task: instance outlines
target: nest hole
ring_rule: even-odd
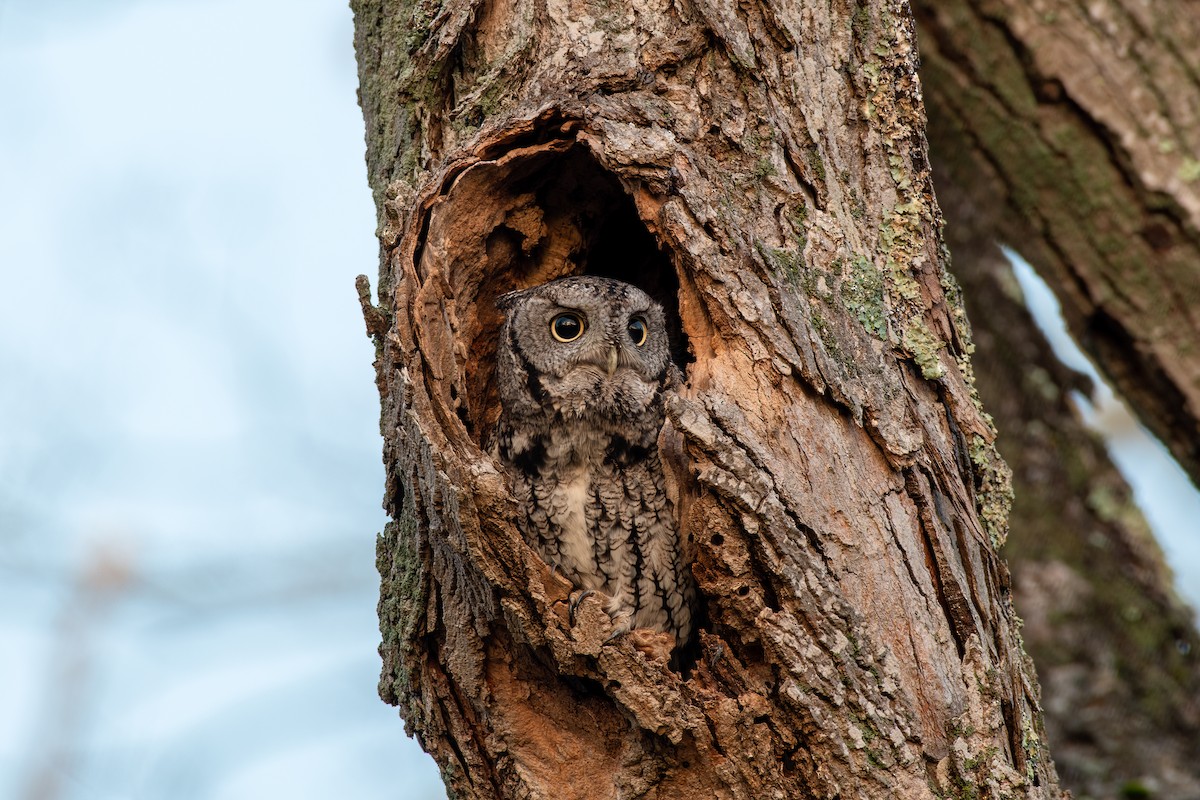
[[[453,337],[457,375],[444,397],[473,438],[487,450],[500,412],[494,377],[497,338],[503,319],[494,302],[500,295],[565,276],[587,274],[612,278],[639,286],[664,307],[674,362],[684,371],[693,360],[678,308],[679,280],[671,258],[640,218],[635,203],[616,175],[602,167],[581,144],[559,141],[517,152],[478,164],[463,173],[431,213],[419,256],[424,285],[437,270],[444,271],[452,315],[449,334]]]

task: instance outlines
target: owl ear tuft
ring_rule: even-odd
[[[506,314],[519,299],[529,291],[529,289],[512,291],[498,296],[494,302],[497,309]]]

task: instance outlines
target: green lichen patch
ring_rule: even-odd
[[[926,379],[933,380],[944,377],[946,368],[940,357],[940,352],[945,345],[930,329],[925,317],[927,300],[914,274],[926,261],[925,248],[926,229],[925,220],[930,207],[918,196],[908,202],[898,204],[889,212],[879,231],[879,246],[885,266],[887,300],[892,318],[892,330],[901,330],[899,344],[909,353]]]
[[[923,377],[929,380],[935,380],[942,377],[945,373],[945,368],[939,358],[939,352],[943,346],[942,342],[930,331],[922,319],[918,318],[910,321],[904,330],[902,343],[921,371]]]
[[[424,623],[425,574],[418,547],[418,524],[415,514],[415,499],[407,488],[404,503],[396,520],[388,522],[376,543],[376,564],[381,580],[380,602],[377,609],[381,636],[380,652],[384,663],[378,689],[382,699],[394,705],[412,692],[410,664],[417,632]]]
[[[756,243],[756,247],[771,271],[785,278],[789,284],[794,286],[800,284],[804,275],[803,255],[798,250],[784,249],[771,247],[760,241]]]
[[[838,342],[837,337],[830,324],[819,311],[814,308],[811,314],[811,322],[819,337],[826,354],[832,359],[840,364],[847,364],[847,359]]]
[[[777,174],[777,170],[769,157],[763,155],[755,164],[752,174],[755,179],[760,182],[767,178]]]
[[[1012,477],[1011,470],[996,449],[994,443],[988,441],[981,436],[974,435],[968,452],[975,469],[977,500],[980,518],[994,548],[999,549],[1007,538],[1009,516],[1013,499]]]
[[[887,272],[890,278],[892,291],[901,298],[910,301],[917,301],[920,297],[920,287],[908,272],[903,264],[896,259],[889,256],[886,261]]]
[[[808,210],[806,205],[801,201],[796,204],[787,215],[788,220],[791,225],[792,229],[799,250],[802,254],[807,244],[808,218]]]
[[[863,325],[869,333],[882,340],[887,340],[887,320],[883,276],[871,261],[862,255],[858,255],[850,262],[848,275],[842,284],[841,295],[844,305]]]
[[[810,144],[805,149],[805,154],[806,162],[821,184],[825,183],[827,178],[824,161],[821,156],[820,150],[816,144]]]
[[[1183,163],[1177,172],[1177,175],[1182,182],[1189,183],[1200,180],[1200,160],[1188,157],[1184,159]]]
[[[920,314],[922,310],[918,302],[921,296],[920,286],[912,276],[912,269],[923,250],[924,240],[922,217],[925,207],[919,199],[900,204],[889,212],[879,231],[880,250],[884,256],[889,283],[889,291],[903,300],[910,301],[910,313]]]
[[[962,289],[951,272],[952,258],[944,235],[945,221],[936,211],[937,224],[939,282],[943,290],[946,301],[951,310],[951,318],[957,336],[967,354],[973,353],[975,349],[972,337],[972,332],[966,312]]]
[[[994,435],[996,431],[994,420],[991,414],[985,410],[977,389],[976,380],[970,355],[973,350],[973,345],[971,349],[964,353],[955,357],[955,363],[969,390],[972,403],[989,429]]]
[[[1025,769],[1026,780],[1032,785],[1036,779],[1037,769],[1043,753],[1043,746],[1042,739],[1035,727],[1034,720],[1026,711],[1022,711],[1020,722],[1021,745],[1026,758]]]

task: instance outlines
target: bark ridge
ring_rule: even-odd
[[[376,339],[391,523],[379,541],[382,697],[400,706],[409,729],[436,758],[455,797],[549,797],[1060,796],[1042,738],[1036,683],[1020,645],[1006,569],[994,552],[1007,531],[1008,476],[972,387],[969,331],[946,260],[929,174],[911,17],[902,3],[811,10],[784,3],[667,2],[371,3],[354,3],[370,173],[380,210],[381,298],[368,319],[389,321]],[[680,675],[621,641],[604,645],[604,615],[569,626],[564,591],[515,530],[506,478],[486,452],[498,412],[492,372],[500,293],[584,271],[634,282],[662,302],[678,331],[676,360],[685,371],[660,441],[706,610],[695,666]]]

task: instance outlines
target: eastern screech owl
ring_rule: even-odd
[[[616,280],[588,276],[564,278],[500,297],[497,304],[506,314],[498,346],[496,375],[501,405],[497,439],[498,455],[510,468],[519,509],[518,524],[529,544],[583,594],[600,594],[619,634],[639,627],[672,633],[680,646],[692,636],[695,588],[690,569],[683,556],[673,510],[666,494],[657,440],[664,421],[663,392],[673,370],[662,308],[640,289]]]

